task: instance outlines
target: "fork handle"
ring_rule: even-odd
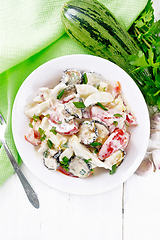
[[[7,154],[13,167],[19,178],[22,184],[28,198],[31,203],[35,208],[39,208],[39,202],[36,194],[32,188],[28,181],[20,169],[19,165],[18,165],[13,156],[6,143],[4,142],[6,141],[2,141],[2,143]]]

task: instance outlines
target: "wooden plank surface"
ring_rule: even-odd
[[[64,239],[67,240],[81,240],[92,239],[94,240],[99,239],[103,240],[107,239],[118,240],[122,240],[122,186],[108,192],[99,195],[87,196],[82,196],[72,195],[60,192],[49,187],[36,178],[23,164],[22,169],[28,179],[30,179],[30,183],[37,192],[40,203],[40,207],[38,210],[32,207],[25,195],[20,183],[15,174],[2,186],[0,188],[0,236],[5,240],[42,240],[46,239],[49,240],[53,239],[60,240]]]

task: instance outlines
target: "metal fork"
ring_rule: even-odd
[[[5,134],[6,124],[1,114],[0,115],[0,140],[2,143],[10,161],[21,182],[28,198],[31,203],[35,208],[39,208],[39,202],[36,194],[32,188],[24,175],[20,169],[20,168],[13,156],[7,145],[5,141]]]

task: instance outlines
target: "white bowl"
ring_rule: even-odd
[[[84,195],[101,193],[116,187],[128,179],[136,170],[143,159],[147,149],[149,138],[149,134],[150,124],[148,110],[144,99],[138,87],[128,74],[119,67],[111,62],[95,56],[87,55],[71,55],[67,56],[61,57],[52,60],[42,65],[30,74],[21,86],[15,99],[12,116],[12,125],[14,141],[18,151],[23,161],[32,173],[45,183],[54,188],[68,193],[77,194],[84,194]],[[34,147],[25,140],[24,136],[26,133],[28,128],[29,120],[23,112],[25,105],[35,97],[39,88],[45,86],[52,88],[58,83],[62,76],[62,72],[70,68],[74,68],[82,71],[89,70],[99,73],[113,84],[118,80],[121,84],[123,94],[134,112],[138,122],[138,126],[130,128],[131,137],[127,151],[126,157],[122,164],[117,169],[116,173],[110,176],[107,170],[100,169],[94,173],[91,177],[84,179],[73,178],[56,171],[56,172],[49,171],[43,164],[40,159],[36,156]]]

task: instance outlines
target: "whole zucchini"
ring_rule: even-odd
[[[65,30],[69,36],[75,40],[83,47],[91,53],[97,56],[104,58],[113,62],[119,66],[127,72],[133,79],[137,83],[143,94],[143,89],[145,86],[144,77],[150,77],[148,71],[145,71],[141,74],[135,72],[135,67],[129,63],[129,56],[133,54],[137,54],[140,50],[138,46],[134,40],[129,34],[119,23],[111,12],[102,4],[95,0],[70,0],[64,4],[61,12],[62,20],[64,24]]]

